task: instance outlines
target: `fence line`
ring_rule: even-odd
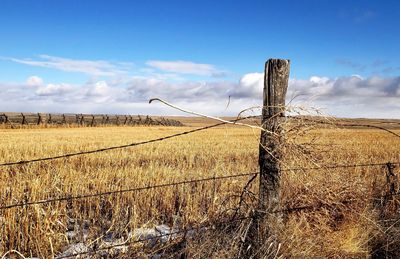
[[[130,192],[138,192],[151,189],[163,188],[175,186],[182,185],[197,183],[201,182],[212,181],[235,178],[249,176],[254,176],[259,175],[259,172],[250,172],[246,173],[242,173],[230,175],[209,177],[209,178],[194,179],[177,182],[161,184],[156,185],[139,187],[103,192],[96,193],[71,196],[72,195],[43,200],[22,202],[23,203],[17,203],[1,206],[0,205],[0,210],[4,210],[13,208],[17,207],[21,207],[57,202],[74,200],[87,198],[91,198],[123,193]],[[398,162],[377,163],[365,164],[339,165],[334,165],[322,167],[286,168],[281,171],[304,171],[315,170],[339,168],[371,167],[378,166],[396,165],[400,165],[400,161]]]
[[[40,113],[22,113],[18,114],[14,113],[0,114],[0,123],[7,124],[34,125],[54,124],[55,125],[74,124],[84,126],[91,126],[111,124],[112,125],[152,125],[175,126],[180,126],[184,125],[180,121],[172,119],[167,119],[162,117],[158,119],[147,116],[143,121],[140,115],[135,116],[131,115],[119,115],[97,114],[62,114]]]
[[[112,150],[121,149],[136,146],[152,143],[158,142],[172,138],[190,134],[208,129],[223,125],[228,124],[228,121],[219,123],[190,130],[179,133],[145,141],[137,142],[123,145],[115,146],[92,150],[65,154],[56,156],[47,157],[39,158],[28,160],[24,160],[12,162],[0,163],[0,167],[15,165],[27,164],[36,162],[52,160],[71,157],[74,156],[90,154],[102,152]],[[255,117],[256,116],[247,116],[249,117],[244,117],[229,121],[231,122],[235,122]]]

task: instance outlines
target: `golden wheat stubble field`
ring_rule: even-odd
[[[57,197],[73,196],[175,182],[186,180],[258,171],[258,150],[259,132],[253,129],[235,126],[222,126],[197,133],[146,145],[68,158],[0,168],[0,206],[23,202],[42,200]],[[237,208],[241,191],[249,180],[248,176],[228,179],[79,199],[0,210],[0,255],[13,249],[27,256],[50,257],[60,253],[71,242],[95,243],[109,232],[126,239],[128,233],[135,228],[159,224],[178,225],[182,228],[231,217]],[[276,240],[280,245],[274,246],[274,252],[264,248],[264,256],[272,254],[284,257],[364,257],[384,251],[388,253],[397,247],[396,233],[400,231],[396,218],[398,201],[396,197],[384,201],[372,199],[388,192],[386,172],[383,166],[344,168],[302,171],[284,171],[282,178],[282,207],[329,204],[319,209],[295,211],[284,216],[284,226],[276,227]],[[160,137],[187,130],[199,125],[198,121],[185,120],[187,127],[97,127],[9,129],[0,129],[0,162],[16,161],[125,144]],[[331,164],[375,163],[400,160],[400,140],[385,132],[373,129],[351,129],[319,128],[293,137],[293,141],[300,145],[300,151],[286,150],[283,167],[292,168]],[[188,240],[184,249],[187,255],[194,257],[212,256],[222,258],[234,257],[240,244],[240,227],[212,237],[203,232],[201,240]],[[66,235],[69,219],[87,223],[88,232],[85,237],[77,237],[73,240]],[[257,193],[258,182],[256,178],[239,211],[239,215],[245,215],[257,201],[251,193]],[[149,249],[134,242],[131,246],[132,255],[138,255]]]

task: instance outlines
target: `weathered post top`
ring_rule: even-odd
[[[269,59],[265,64],[264,82],[263,97],[263,118],[277,115],[279,113],[284,116],[285,99],[288,85],[290,66],[290,60],[282,59]]]

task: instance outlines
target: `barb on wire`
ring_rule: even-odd
[[[247,116],[249,117],[244,117],[230,121],[226,121],[219,123],[199,128],[170,135],[163,137],[158,138],[145,141],[137,142],[123,145],[107,147],[98,149],[78,152],[70,153],[54,156],[39,158],[28,160],[24,160],[12,162],[0,163],[0,167],[6,166],[26,164],[43,161],[54,160],[56,159],[67,158],[80,155],[84,155],[101,152],[132,147],[157,142],[181,136],[190,134],[208,129],[223,125],[230,123],[231,124],[235,124],[234,122],[246,119],[256,117],[254,116]]]
[[[79,199],[90,198],[110,195],[123,193],[130,192],[142,191],[152,189],[169,187],[173,186],[189,184],[208,181],[227,179],[255,175],[259,174],[254,172],[252,173],[243,173],[239,174],[222,176],[206,178],[189,180],[178,182],[161,184],[157,185],[134,188],[124,189],[105,192],[96,193],[73,196],[70,195],[61,197],[35,201],[29,201],[18,203],[11,204],[0,207],[0,210],[8,209],[18,207],[22,207],[26,206],[42,204],[54,202],[67,201]]]

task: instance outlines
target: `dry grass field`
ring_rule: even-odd
[[[0,168],[0,206],[26,201],[32,201],[64,196],[71,196],[175,182],[186,180],[258,171],[258,131],[236,126],[221,126],[205,131],[146,145],[68,158]],[[385,199],[373,199],[388,192],[386,168],[382,166],[343,168],[296,171],[288,170],[282,174],[282,207],[295,207],[326,204],[318,209],[293,211],[284,215],[284,224],[275,227],[275,236],[259,256],[298,257],[360,258],[385,254],[394,257],[399,255],[400,218],[397,211],[400,200],[396,196]],[[242,177],[102,196],[41,204],[0,210],[0,256],[14,249],[26,256],[49,258],[60,253],[71,242],[66,235],[69,218],[87,224],[87,235],[79,240],[86,243],[95,243],[109,233],[121,238],[127,238],[127,233],[135,228],[159,224],[178,225],[182,228],[232,217],[243,188],[250,179]],[[206,123],[185,118],[186,127],[115,127],[0,129],[0,163],[16,161],[125,144],[160,137],[187,130]],[[303,148],[301,153],[286,150],[283,168],[313,167],[320,165],[376,163],[400,160],[400,139],[378,129],[338,129],[330,127],[309,130],[306,134],[295,135],[293,140]],[[247,222],[243,221],[226,228],[211,229],[198,237],[187,241],[183,248],[178,245],[158,248],[156,252],[183,249],[188,256],[194,258],[212,257],[217,258],[231,258],[236,256],[244,226]],[[257,200],[248,192],[238,214],[246,217]],[[148,255],[155,251],[134,242],[130,250],[131,256]],[[258,181],[254,181],[250,189],[257,194]],[[400,173],[398,166],[393,172]]]

